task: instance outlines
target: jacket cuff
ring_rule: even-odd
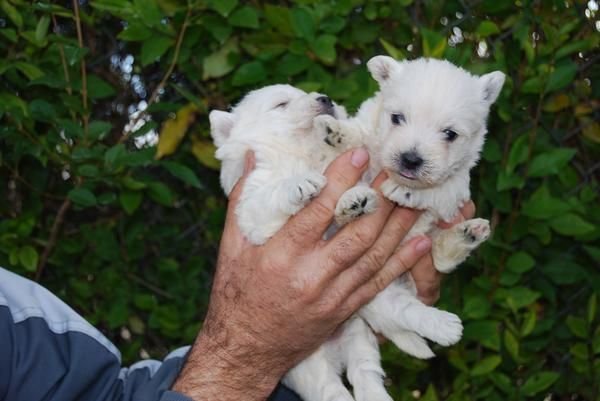
[[[160,401],[195,401],[190,398],[184,395],[177,392],[171,391],[165,391],[162,395],[160,399]]]

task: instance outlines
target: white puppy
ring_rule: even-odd
[[[326,180],[322,174],[329,163],[344,150],[359,144],[360,138],[344,137],[327,129],[320,121],[326,116],[334,120],[347,117],[345,109],[335,104],[326,96],[315,93],[308,94],[289,85],[271,85],[249,93],[230,112],[212,111],[209,116],[212,136],[217,149],[216,157],[222,161],[221,183],[227,196],[243,173],[244,155],[249,149],[255,152],[256,168],[249,176],[245,184],[237,210],[238,223],[244,235],[254,244],[262,244],[283,226],[289,217],[298,211],[324,187]],[[377,198],[373,190],[366,190],[366,196],[371,200]],[[351,216],[370,210],[351,210]],[[347,204],[352,200],[349,195],[344,198]]]
[[[498,71],[478,77],[470,74],[446,61],[428,59],[400,62],[385,56],[377,56],[368,62],[367,67],[380,86],[380,92],[362,104],[356,116],[348,120],[336,120],[323,118],[329,131],[338,135],[363,137],[372,157],[366,181],[383,169],[390,176],[381,187],[384,196],[400,205],[423,210],[422,214],[405,239],[407,241],[419,234],[428,234],[433,240],[432,252],[435,268],[441,272],[449,272],[466,259],[471,251],[488,238],[490,232],[488,220],[471,219],[444,231],[435,226],[439,219],[450,221],[469,197],[469,170],[476,165],[483,145],[489,108],[499,94],[505,79],[504,74]],[[442,345],[456,344],[462,334],[462,324],[457,316],[423,304],[416,297],[416,288],[409,274],[404,274],[358,312],[372,329],[386,336],[405,352],[419,358],[428,358],[434,355],[424,337]],[[379,357],[377,344],[372,337],[355,328],[342,333],[342,344],[361,344],[360,348],[346,348],[339,350],[343,355],[332,361],[323,359],[313,363],[315,369],[325,372],[341,364],[346,367],[349,380],[353,385],[357,401],[390,400],[382,384],[383,374],[378,378],[372,376],[378,371]],[[337,398],[323,397],[319,400],[352,400],[340,391]],[[347,325],[357,325],[358,318]]]

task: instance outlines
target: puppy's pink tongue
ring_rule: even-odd
[[[414,179],[416,178],[414,174],[411,172],[407,171],[403,171],[399,173],[400,175],[405,177],[406,178],[410,179]]]

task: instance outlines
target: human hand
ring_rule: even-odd
[[[379,210],[347,225],[327,241],[321,240],[332,220],[338,198],[358,181],[367,167],[368,155],[362,148],[344,154],[334,161],[325,173],[328,183],[319,196],[289,220],[287,224],[263,246],[253,246],[245,240],[237,225],[234,212],[242,190],[244,177],[232,191],[208,313],[203,327],[173,388],[197,400],[264,400],[284,373],[308,355],[327,339],[341,323],[397,277],[408,270],[430,249],[431,241],[421,235],[398,248],[402,239],[419,216],[419,212],[395,207],[381,196]],[[382,174],[373,184],[376,189],[386,179]]]

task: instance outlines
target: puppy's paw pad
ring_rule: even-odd
[[[338,120],[333,117],[329,115],[321,115],[316,117],[314,121],[318,131],[320,131],[323,138],[324,142],[330,146],[335,147],[342,146],[345,142],[345,136],[342,131],[339,124]]]
[[[460,230],[463,236],[466,243],[471,247],[476,247],[483,242],[488,239],[491,233],[490,226],[488,220],[478,218],[474,219],[468,220],[460,224],[459,230]]]
[[[373,189],[369,188],[357,187],[358,188],[353,188],[343,194],[338,203],[335,211],[336,221],[339,225],[343,225],[365,214],[373,213],[377,208],[378,200],[377,194]]]
[[[388,199],[396,203],[401,206],[413,207],[417,207],[417,200],[414,194],[414,190],[403,186],[388,178],[380,187],[382,194]]]

